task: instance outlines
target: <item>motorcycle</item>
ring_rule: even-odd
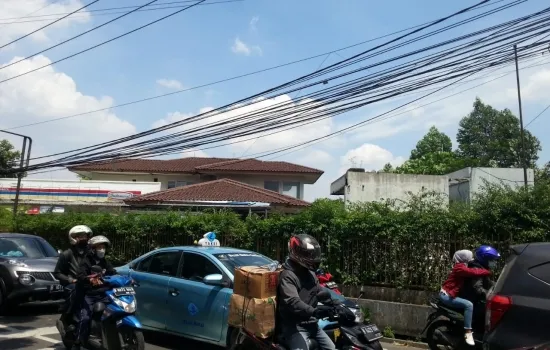
[[[439,344],[455,350],[463,349],[471,350],[473,347],[465,343],[464,334],[464,322],[463,309],[452,308],[443,304],[437,296],[430,299],[429,304],[435,310],[428,316],[427,325],[420,334],[426,333],[427,344],[431,350],[439,349]],[[481,302],[474,305],[474,313],[472,321],[473,334],[475,343],[475,349],[482,349],[484,330],[484,314],[485,306]]]
[[[319,321],[319,327],[325,331],[333,341],[337,349],[342,350],[381,350],[383,349],[379,341],[383,336],[377,326],[373,324],[364,324],[363,321],[358,319],[357,313],[350,308],[349,304],[342,301],[343,297],[324,288],[317,296],[324,304],[334,307],[330,316]],[[259,349],[266,350],[287,350],[284,345],[285,341],[281,335],[276,335],[275,338],[261,339],[245,329],[241,328],[230,347],[231,350]],[[318,343],[313,339],[308,339],[308,350],[318,350]],[[355,303],[354,305],[358,310],[359,308]]]
[[[102,276],[101,272],[97,271],[102,269],[95,266],[91,269],[94,273],[89,277],[97,277],[108,288],[105,292],[105,297],[100,301],[94,304],[92,310],[90,330],[90,336],[86,344],[82,344],[87,348],[116,350],[145,350],[145,343],[141,323],[135,316],[137,306],[135,296],[135,291],[132,285],[132,279],[126,276],[117,275],[111,276]],[[64,345],[67,349],[71,348],[75,341],[74,324],[67,324],[65,320],[59,319],[56,324]]]
[[[322,286],[332,290],[333,291],[337,294],[342,294],[338,286],[333,280],[333,276],[328,272],[322,269],[317,269],[316,274],[321,285]]]

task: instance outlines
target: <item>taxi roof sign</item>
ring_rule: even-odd
[[[197,245],[205,247],[220,247],[220,241],[216,239],[216,235],[215,232],[209,232],[205,234],[204,233],[203,238],[202,238],[198,241]]]

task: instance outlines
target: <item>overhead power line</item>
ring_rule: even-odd
[[[337,107],[333,107],[324,114],[337,114],[369,104],[385,98],[396,96],[404,92],[452,79],[461,78],[472,74],[489,67],[493,67],[510,61],[510,54],[503,51],[502,46],[508,46],[510,41],[516,38],[519,34],[528,34],[531,36],[522,36],[524,40],[535,35],[539,35],[540,31],[533,34],[526,29],[531,28],[539,29],[543,20],[533,20],[522,26],[517,25],[530,19],[542,16],[546,12],[542,11],[530,16],[526,16],[518,21],[511,21],[498,26],[490,27],[491,30],[497,29],[498,31],[488,34],[484,40],[476,39],[471,42],[478,46],[477,48],[469,48],[468,45],[462,44],[454,48],[447,49],[438,53],[436,52],[421,60],[414,60],[401,67],[394,68],[390,70],[396,72],[385,78],[378,78],[368,84],[372,87],[365,91],[363,87],[365,86],[362,80],[339,84],[341,87],[335,87],[324,89],[324,91],[338,93],[331,101],[326,99],[321,99],[319,93],[303,97],[315,100],[326,105],[341,101],[342,97],[337,96],[343,93],[350,94],[346,99],[358,97],[362,94],[366,93],[374,87],[376,89],[381,82],[400,84],[403,79],[402,74],[409,74],[409,78],[422,76],[422,74],[434,72],[437,70],[442,70],[437,76],[427,77],[423,80],[417,79],[412,86],[398,88],[395,92],[389,92],[372,96],[375,98],[367,101],[356,100]],[[218,123],[215,125],[209,125],[209,129],[222,125],[226,128],[213,133],[211,131],[205,132],[214,136],[220,135],[236,129],[246,127],[245,131],[239,134],[232,133],[229,137],[238,137],[255,132],[265,131],[270,126],[271,120],[275,120],[274,117],[266,118],[265,116],[274,112],[277,108],[273,107],[266,110],[261,111],[260,115],[263,120],[267,120],[267,125],[265,122],[262,130],[255,129],[251,129],[251,125],[257,124],[257,120],[252,120],[252,123],[227,126],[227,122]],[[134,151],[133,155],[139,156],[143,156],[150,152],[164,152],[171,149],[169,147],[181,147],[182,139],[163,145],[153,147],[149,151],[146,149]],[[285,111],[283,105],[277,118],[284,118],[285,116],[306,110],[310,108],[314,114],[318,106],[311,106],[311,103],[305,103],[297,108],[292,108],[292,111]],[[204,134],[191,137],[189,131],[184,133],[176,133],[178,137],[186,135],[186,142],[194,140],[198,137],[201,141],[191,145],[194,146],[203,143],[220,141],[221,139],[202,141]],[[527,45],[519,51],[522,58],[530,57],[537,51],[533,51],[536,47]],[[459,37],[460,38],[441,43],[440,45],[447,45],[454,41],[461,40],[485,33],[489,33],[487,29]],[[423,69],[428,61],[432,64],[438,60],[448,63],[439,66],[439,68]],[[118,152],[123,149],[117,150],[100,151],[101,156],[107,159],[111,156],[107,153]],[[128,156],[132,153],[116,153],[116,157]],[[63,158],[67,161],[71,158],[75,158],[74,162],[82,161],[72,156]],[[155,139],[160,141],[167,140],[168,136],[165,136]],[[300,121],[288,121],[294,123],[308,121],[308,119],[303,119]],[[127,149],[134,148],[145,143],[141,142]],[[487,49],[479,53],[479,47],[486,47]],[[503,31],[502,28],[510,28],[514,31]],[[371,77],[380,76],[381,72],[376,74],[371,74]],[[88,158],[85,160],[97,160],[101,158]],[[471,52],[478,52],[476,56],[472,57]],[[463,51],[461,55],[456,53],[459,49]],[[474,64],[476,65],[468,68],[467,64]],[[448,61],[455,56],[452,64]],[[431,49],[435,46],[431,46],[423,50]],[[416,70],[423,70],[417,73],[412,73]],[[294,89],[294,92],[303,88],[303,87]],[[122,142],[127,141],[123,139],[115,142]],[[498,61],[490,61],[491,57],[496,60]],[[402,55],[398,57],[407,57],[407,55]],[[258,115],[257,111],[251,115]],[[421,52],[422,50],[418,50],[413,53]],[[190,144],[184,147],[192,147]],[[163,151],[158,147],[164,147]],[[548,21],[547,15],[544,20]],[[496,33],[501,33],[498,35],[493,35]],[[367,69],[371,67],[366,67],[362,69]],[[150,143],[155,140],[145,142]],[[246,118],[250,119],[250,115]],[[384,71],[388,74],[387,70]]]
[[[52,0],[45,5],[36,10],[33,11],[21,17],[16,17],[11,19],[13,19],[18,20],[29,17],[29,16],[39,12],[44,9],[58,2],[60,0]],[[0,23],[0,27],[4,26],[5,25],[9,23]],[[63,15],[65,15],[64,13]]]
[[[259,70],[203,84],[188,88],[178,90],[163,94],[148,97],[123,103],[108,107],[84,112],[62,117],[54,118],[38,122],[20,125],[7,128],[4,130],[11,130],[64,120],[86,115],[141,103],[178,94],[235,80],[258,74],[304,62],[317,58],[326,56],[327,57],[331,54],[335,53],[359,46],[398,34],[434,23],[436,21],[429,21],[423,23],[387,34],[353,44],[337,49],[312,56]],[[489,4],[481,5],[468,10],[473,11],[500,3],[506,0],[500,0]],[[516,4],[524,1],[512,1]]]
[[[95,0],[81,7],[76,10],[69,13],[61,17],[50,23],[28,33],[1,46],[0,45],[0,49],[19,41],[27,37],[48,27],[68,17],[77,12],[81,11],[81,10],[86,8],[99,1],[100,0]],[[42,7],[44,8],[48,6],[50,6],[49,5]]]
[[[542,115],[543,115],[544,112],[550,108],[550,104],[544,108],[541,112],[530,121],[529,121],[527,125],[525,125],[525,129],[527,127],[535,121]]]
[[[391,115],[387,115],[383,118],[372,120],[368,120],[363,124],[355,123],[350,129],[344,130],[338,130],[343,134],[347,133],[355,129],[360,128],[379,122],[383,121],[405,114],[410,113],[415,110],[426,107],[472,90],[479,87],[503,78],[515,72],[516,69],[498,74],[498,76],[484,82],[432,101]],[[254,158],[261,158],[273,154],[273,152],[281,150],[285,151],[291,149],[291,151],[283,153],[268,159],[269,160],[277,159],[289,154],[296,152],[327,140],[340,134],[331,135],[327,133],[326,138],[319,140],[308,140],[312,142],[302,147],[303,143],[294,144],[290,146],[286,146],[255,153],[248,155],[247,159]],[[277,130],[257,137],[253,137],[211,146],[188,150],[180,150],[163,154],[163,156],[209,150],[246,142],[284,132],[296,128],[292,126],[281,130]],[[542,63],[539,62],[520,68],[520,71],[531,68],[549,64],[550,62]],[[38,174],[66,170],[66,167],[59,169],[47,170],[30,172],[29,174]],[[466,80],[459,82],[453,85],[459,85],[488,77],[487,74],[474,79]],[[321,121],[319,119],[303,125],[303,126]],[[143,158],[152,158],[157,157],[157,155],[141,157]],[[436,89],[429,88],[433,91]]]
[[[6,18],[0,19],[0,21],[6,21],[13,20],[10,22],[0,22],[0,26],[17,24],[49,21],[60,15],[65,15],[68,13],[56,13],[58,14],[53,14],[34,16],[26,16],[18,18]],[[95,17],[125,13],[126,11],[105,12],[105,11],[127,9],[135,8],[140,6],[123,6],[125,7],[120,7],[100,9],[88,10],[87,13],[80,16],[72,16],[78,18],[86,17],[91,14]],[[183,5],[172,6],[152,7],[155,6],[178,3],[192,3],[199,0],[187,0],[185,1],[177,1],[154,4],[147,8],[140,9],[136,12],[143,12],[163,10],[181,8],[186,7]],[[220,1],[213,1],[200,4],[198,6],[204,6],[228,3],[243,2],[246,0],[222,0]],[[39,18],[41,19],[35,19],[20,21],[24,18]],[[40,18],[41,17],[53,17],[51,18]],[[98,12],[104,12],[102,13],[96,13]],[[506,0],[499,0],[504,1]]]
[[[111,42],[126,36],[140,30],[173,16],[198,5],[207,0],[199,0],[194,4],[190,5],[184,8],[162,17],[132,30],[110,39],[102,42],[98,44],[65,57],[45,65],[0,81],[0,84],[34,72],[57,63],[61,62],[81,54],[87,52]],[[158,1],[154,0],[151,2]]]
[[[514,42],[525,43],[518,49],[518,58],[523,60],[538,56],[548,42],[539,41],[531,42],[550,32],[550,7],[535,13],[469,33],[393,57],[369,64],[358,69],[352,69],[342,72],[335,71],[388,51],[393,40],[384,45],[377,45],[378,51],[371,49],[340,62],[340,67],[336,64],[329,66],[334,75],[326,77],[321,70],[310,79],[307,75],[207,113],[127,137],[50,156],[67,155],[47,162],[33,164],[29,170],[35,170],[93,162],[100,162],[135,157],[158,156],[173,152],[245,137],[272,130],[278,130],[288,127],[296,127],[330,116],[334,116],[409,92],[443,84],[439,89],[455,84],[482,71],[509,64],[514,58],[510,48]],[[297,101],[282,100],[272,105],[248,112],[243,112],[243,106],[254,106],[259,96],[270,99],[315,87],[319,89],[308,93]],[[201,126],[192,126],[187,129],[149,139],[143,137],[202,120],[229,111],[237,115]],[[405,42],[414,42],[458,25],[454,23],[417,37],[407,38]],[[495,11],[491,11],[457,22],[462,24],[471,22],[472,18],[479,19]],[[129,145],[128,142],[139,138],[143,140]],[[392,47],[401,47],[404,43],[395,43]],[[377,116],[378,120],[393,111]],[[405,62],[383,68],[398,61]],[[366,71],[370,72],[364,76],[359,74]],[[424,96],[409,102],[413,103]]]
[[[139,9],[147,6],[159,0],[153,0],[149,2],[140,6],[133,10],[126,12],[122,15],[112,19],[99,25],[79,34],[47,48],[28,56],[0,67],[0,70],[7,68],[21,62],[29,59],[43,53],[67,43],[78,38],[107,25],[122,18],[135,12]],[[96,0],[96,2],[100,0]]]

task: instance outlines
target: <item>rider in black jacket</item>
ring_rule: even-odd
[[[277,291],[277,303],[278,323],[285,342],[290,350],[307,349],[307,340],[311,338],[316,340],[320,350],[335,350],[335,345],[325,332],[318,325],[318,319],[329,316],[330,306],[318,306],[317,295],[321,289],[315,272],[319,267],[321,259],[321,251],[320,246],[316,239],[306,234],[292,236],[289,242],[289,257],[283,266],[283,270],[280,275]]]
[[[80,320],[77,333],[77,339],[72,350],[80,349],[80,344],[85,344],[89,335],[89,328],[92,310],[93,305],[97,302],[102,301],[105,297],[104,292],[111,287],[104,286],[99,275],[114,275],[116,272],[111,263],[105,258],[106,250],[111,244],[109,240],[104,236],[96,236],[89,240],[90,250],[79,266],[77,277],[77,290],[81,293],[85,295],[84,300],[81,304]],[[94,271],[93,268],[95,266],[101,267],[101,271]]]
[[[79,265],[85,257],[88,250],[88,241],[93,235],[92,230],[87,226],[83,225],[79,225],[72,228],[68,234],[71,247],[60,254],[53,273],[55,277],[65,289],[68,293],[65,304],[63,305],[61,318],[65,318],[68,322],[70,317],[74,312],[74,305],[79,305],[83,295],[78,295],[74,294],[76,281]]]
[[[484,276],[482,277],[471,277],[465,280],[460,292],[459,296],[470,301],[474,304],[474,308],[473,323],[476,328],[480,328],[484,327],[485,309],[484,305],[488,292],[494,283],[489,276]],[[480,246],[475,252],[475,258],[467,266],[471,268],[479,268],[489,270],[496,268],[496,261],[500,258],[500,254],[493,248],[489,246]]]

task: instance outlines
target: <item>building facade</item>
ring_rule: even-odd
[[[408,200],[411,193],[416,195],[422,192],[434,191],[443,194],[448,198],[449,191],[448,180],[448,176],[398,174],[390,173],[364,172],[364,169],[349,169],[345,174],[331,184],[331,195],[343,195],[346,206],[353,203],[376,202],[384,201],[388,199],[406,201]]]
[[[474,167],[468,167],[449,174],[449,196],[451,201],[469,202],[474,198],[476,194],[480,193],[487,184],[508,185],[513,187],[524,186],[524,173],[522,168],[496,168]],[[527,179],[528,185],[534,185],[534,173],[533,169],[527,169]]]

